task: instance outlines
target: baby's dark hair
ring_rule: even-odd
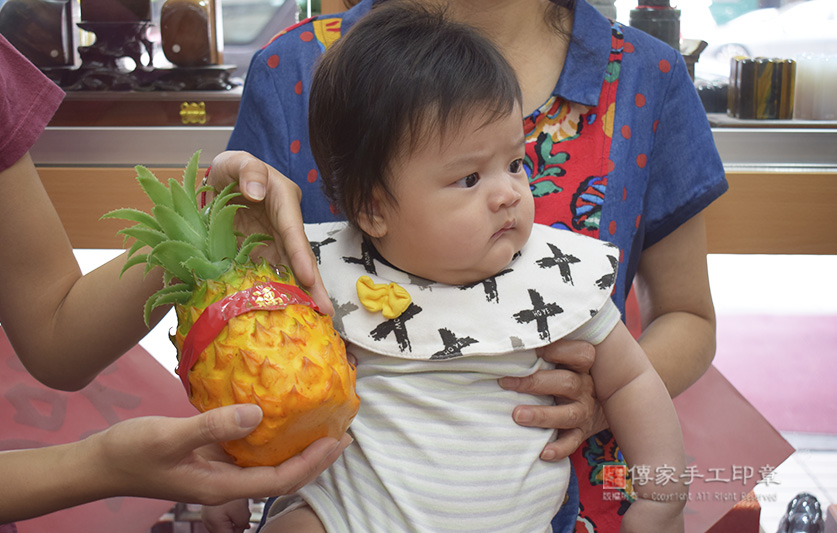
[[[473,116],[484,118],[486,124],[507,115],[521,102],[521,94],[513,69],[489,40],[469,26],[451,21],[444,8],[424,6],[414,2],[392,0],[375,7],[354,26],[323,55],[314,75],[310,92],[309,131],[312,152],[320,172],[324,191],[330,202],[356,226],[359,212],[371,215],[373,191],[379,189],[394,200],[387,178],[390,165],[396,157],[448,132],[456,133],[456,126]]]

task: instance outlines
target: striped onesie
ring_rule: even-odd
[[[320,271],[335,308],[334,324],[358,359],[357,390],[362,406],[349,431],[354,441],[333,466],[299,492],[331,533],[419,531],[434,532],[495,531],[546,532],[562,503],[570,474],[569,462],[549,463],[538,459],[544,445],[555,438],[555,431],[518,426],[510,417],[514,406],[522,404],[553,404],[553,397],[538,397],[501,389],[496,380],[502,376],[526,376],[549,365],[535,355],[535,349],[567,336],[601,343],[621,317],[610,300],[619,250],[605,242],[536,224],[525,247],[504,270],[481,282],[462,286],[448,286],[412,276],[389,265],[359,233],[344,223],[307,225],[305,229],[320,264]],[[365,275],[381,287],[393,282],[408,292],[412,300],[400,316],[391,320],[364,308],[358,296],[356,281]]]

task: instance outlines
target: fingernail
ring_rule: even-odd
[[[527,423],[532,422],[534,417],[532,412],[528,409],[523,408],[515,411],[514,414],[514,420],[518,423]]]
[[[262,416],[262,411],[257,405],[249,404],[245,404],[240,406],[236,409],[235,416],[237,424],[243,429],[256,427],[261,422]]]
[[[343,449],[344,450],[355,441],[351,436],[346,435],[336,442],[329,451],[329,455],[339,449]]]
[[[554,460],[556,456],[556,452],[550,449],[545,449],[547,450],[543,450],[540,456],[542,460],[549,461]]]
[[[265,195],[265,188],[261,183],[257,182],[248,182],[245,187],[247,195],[252,199],[256,200],[260,200],[264,199]]]

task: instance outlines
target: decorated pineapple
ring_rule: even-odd
[[[178,321],[176,332],[171,338],[178,351],[178,373],[193,405],[201,411],[235,403],[254,403],[261,407],[265,416],[259,426],[246,438],[224,443],[225,450],[242,466],[275,465],[302,451],[315,440],[327,436],[339,439],[358,411],[359,400],[355,392],[355,370],[347,362],[344,344],[333,328],[330,317],[319,312],[311,297],[297,286],[291,273],[285,266],[275,270],[263,259],[257,264],[250,260],[250,251],[271,237],[255,233],[240,241],[233,228],[234,213],[244,206],[227,203],[236,196],[231,183],[202,210],[198,208],[197,196],[211,187],[195,188],[199,152],[192,157],[184,173],[183,185],[171,179],[167,188],[147,168],[136,166],[138,182],[154,204],[151,215],[134,209],[120,209],[107,214],[102,218],[122,218],[137,224],[118,232],[134,240],[124,270],[138,264],[146,264],[146,272],[159,265],[164,269],[165,287],[148,299],[145,306],[146,323],[153,308],[174,303]],[[139,253],[146,246],[151,249],[147,254]]]

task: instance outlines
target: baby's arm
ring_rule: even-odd
[[[633,503],[622,522],[622,531],[650,531],[675,532],[684,530],[683,511],[688,495],[688,486],[682,483],[680,477],[685,467],[685,452],[679,423],[672,401],[664,384],[653,368],[642,349],[620,321],[613,330],[597,348],[597,356],[591,371],[596,392],[609,424],[629,465],[633,468],[641,467],[648,472],[647,480],[634,479],[633,487],[638,499]]]

